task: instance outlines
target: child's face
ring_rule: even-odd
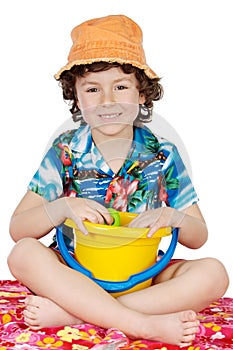
[[[127,132],[132,131],[132,125],[138,114],[139,105],[145,102],[144,96],[139,94],[138,86],[138,82],[134,74],[125,74],[119,67],[114,67],[108,70],[99,72],[88,72],[85,77],[77,78],[76,85],[75,84],[78,101],[78,106],[82,113],[84,119],[92,128],[92,135],[98,136],[103,139],[114,136],[117,137],[127,137]]]

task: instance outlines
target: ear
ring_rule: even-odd
[[[144,104],[145,100],[146,100],[144,94],[140,94],[139,97],[139,104]]]

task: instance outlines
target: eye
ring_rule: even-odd
[[[115,88],[118,90],[121,90],[128,89],[128,87],[124,85],[119,85]]]
[[[98,92],[98,89],[95,87],[91,87],[93,88],[88,88],[86,91],[91,93]]]

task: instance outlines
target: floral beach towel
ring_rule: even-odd
[[[31,293],[27,288],[17,281],[7,280],[2,280],[0,283],[0,350],[10,350],[14,349],[31,350],[43,349],[70,350],[86,350],[90,349],[103,350],[115,350],[113,349],[128,350],[130,349],[139,350],[149,349],[154,350],[176,350],[181,348],[176,346],[158,342],[147,341],[142,339],[132,340],[120,331],[116,329],[105,329],[89,324],[59,327],[54,327],[33,331],[24,323],[23,313],[24,305],[24,298]],[[233,298],[221,298],[198,314],[199,319],[201,323],[200,330],[191,346],[186,347],[181,349],[194,350],[210,350],[233,349]]]

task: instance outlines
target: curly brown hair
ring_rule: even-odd
[[[63,91],[63,96],[64,100],[68,100],[71,106],[70,112],[72,113],[74,121],[82,119],[76,117],[81,115],[81,111],[77,105],[77,99],[75,85],[77,77],[84,77],[86,73],[91,72],[97,72],[104,71],[108,70],[113,67],[120,67],[125,74],[129,74],[134,73],[139,83],[138,89],[140,93],[145,96],[145,101],[143,106],[141,106],[144,112],[143,113],[142,118],[137,117],[138,121],[148,122],[151,121],[151,117],[153,104],[153,101],[157,101],[161,99],[163,95],[163,87],[159,82],[161,78],[150,79],[147,77],[143,70],[135,67],[130,64],[120,64],[116,62],[110,63],[100,61],[102,62],[95,62],[91,64],[81,65],[75,65],[69,70],[63,72],[59,80],[59,84]]]

